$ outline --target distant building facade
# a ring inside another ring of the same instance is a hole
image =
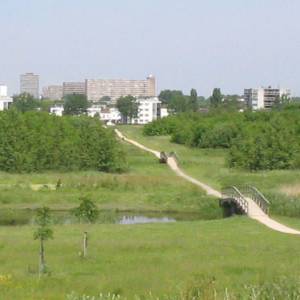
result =
[[[168,117],[169,115],[168,109],[166,108],[161,108],[160,113],[160,118]]]
[[[87,79],[85,83],[87,99],[93,102],[98,102],[101,98],[106,96],[110,97],[113,104],[116,103],[117,99],[123,96],[131,95],[135,97],[152,97],[156,96],[156,81],[154,76],[149,75],[146,80],[132,80],[118,79],[114,80],[96,79]]]
[[[150,97],[146,98],[137,98],[138,108],[138,113],[137,117],[132,120],[131,124],[138,124],[143,125],[164,117],[168,117],[168,112],[166,108],[161,108],[161,101],[156,97]],[[116,124],[122,122],[122,117],[120,112],[117,108],[113,107],[109,108],[102,105],[92,105],[89,109],[88,107],[86,114],[91,117],[97,117],[108,125]],[[62,116],[64,111],[63,105],[57,105],[50,108],[50,114],[58,116]]]
[[[39,99],[39,75],[37,75],[33,73],[28,73],[20,75],[20,93],[27,93],[31,95],[36,99]]]
[[[121,115],[118,109],[116,108],[105,108],[102,106],[94,105],[86,110],[89,117],[94,117],[98,115],[100,119],[106,123],[111,123],[116,124],[120,122],[121,120]]]
[[[257,88],[245,89],[244,91],[244,95],[245,103],[246,101],[248,107],[252,108],[254,110],[264,109],[268,109],[272,108],[277,99],[282,97],[283,96],[291,97],[291,91],[288,89],[278,88],[274,88],[270,87],[266,88],[260,87],[262,88]]]
[[[50,114],[52,114],[58,116],[63,116],[64,108],[65,107],[61,106],[57,105],[57,106],[50,107]]]
[[[61,100],[63,97],[63,87],[60,85],[52,85],[43,88],[43,98],[51,100]]]
[[[74,95],[72,94],[81,95],[86,95],[86,87],[85,82],[64,82],[63,85],[63,97],[67,95]]]
[[[4,85],[0,84],[0,111],[2,111],[8,109],[10,104],[14,101],[13,100],[12,98],[8,96],[8,90],[6,85]]]
[[[138,110],[138,114],[136,119],[134,119],[132,123],[137,124],[146,124],[161,118],[161,101],[156,97],[152,97],[148,98],[138,98],[137,101],[139,105]]]

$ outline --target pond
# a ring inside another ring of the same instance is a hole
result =
[[[203,219],[203,216],[198,213],[161,212],[152,212],[126,211],[104,210],[100,210],[98,220],[97,218],[96,224],[115,224],[130,225],[135,224],[158,223],[167,223],[183,221],[194,221]],[[0,209],[0,226],[10,226],[33,225],[36,213],[36,211],[32,209]],[[52,210],[51,213],[54,224],[78,224],[77,218],[73,216],[70,210]]]

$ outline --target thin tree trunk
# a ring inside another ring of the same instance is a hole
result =
[[[45,260],[44,245],[44,240],[42,239],[40,239],[40,274],[39,274],[40,276],[45,273]]]
[[[83,257],[85,258],[87,255],[88,239],[87,232],[84,232],[83,243]]]

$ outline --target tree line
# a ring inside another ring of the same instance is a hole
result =
[[[17,110],[21,112],[36,111],[40,111],[49,112],[51,106],[58,104],[63,105],[64,109],[64,115],[80,115],[87,112],[87,109],[91,106],[85,95],[77,94],[72,94],[64,96],[63,100],[54,100],[56,101],[44,99],[44,100],[35,99],[31,94],[27,93],[23,93],[14,96],[12,105],[9,107]]]
[[[196,112],[201,109],[214,110],[218,109],[232,111],[237,111],[244,108],[244,104],[238,100],[242,97],[238,95],[223,95],[220,88],[214,88],[211,96],[207,98],[198,95],[196,89],[191,89],[190,94],[186,96],[181,90],[164,90],[159,93],[159,98],[163,105],[167,106],[171,112],[175,113],[192,112]]]
[[[228,149],[228,164],[232,167],[239,167],[252,170],[292,169],[300,167],[300,106],[297,104],[289,104],[279,110],[254,112],[248,111],[241,113],[237,112],[215,111],[206,114],[192,113],[186,113],[172,116],[147,124],[144,128],[144,135],[170,135],[172,142],[186,145],[191,147],[206,148],[221,148]]]
[[[107,172],[119,172],[124,169],[126,162],[125,155],[111,130],[103,128],[102,123],[97,119],[84,116],[77,117],[67,116],[63,118],[57,117],[46,113],[33,111],[22,113],[14,109],[11,109],[0,113],[0,170],[10,172],[34,172],[48,170],[62,170],[64,171],[92,169]]]

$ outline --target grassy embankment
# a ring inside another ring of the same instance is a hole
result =
[[[267,197],[272,202],[271,213],[275,215],[299,216],[300,206],[300,170],[281,170],[252,172],[236,169],[231,169],[227,167],[226,160],[226,150],[214,149],[205,149],[191,148],[170,142],[169,136],[162,136],[148,137],[143,135],[141,126],[121,126],[120,129],[125,135],[140,142],[145,145],[159,151],[175,151],[178,155],[181,167],[190,175],[210,185],[219,190],[223,187],[233,185],[243,185],[247,184],[255,186],[264,193]]]

